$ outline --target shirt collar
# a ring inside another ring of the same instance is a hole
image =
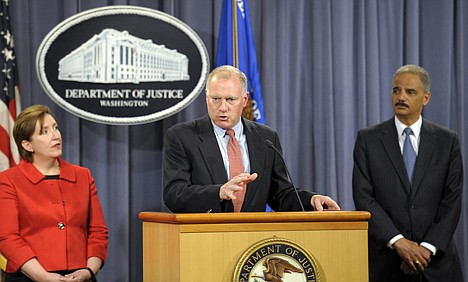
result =
[[[233,129],[237,138],[238,140],[243,132],[243,124],[241,120],[231,129]],[[216,135],[222,138],[226,135],[226,129],[224,129],[218,126],[212,121],[213,127]]]
[[[412,130],[415,137],[418,139],[420,134],[422,123],[422,115],[420,115],[418,120],[410,126],[409,126]],[[401,136],[406,127],[408,127],[408,126],[404,124],[395,116],[394,121],[395,119],[395,124],[398,134],[398,136]]]

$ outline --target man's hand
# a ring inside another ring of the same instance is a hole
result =
[[[403,260],[402,264],[400,266],[404,273],[411,275],[424,271],[425,268],[427,268],[431,260],[431,251],[415,242],[407,239],[403,238],[396,241],[393,246],[399,255]]]
[[[315,211],[323,211],[324,209],[331,210],[342,210],[339,206],[334,200],[327,196],[319,195],[318,194],[311,197],[311,204]]]
[[[220,187],[219,196],[221,200],[227,200],[236,199],[235,193],[244,189],[245,189],[246,185],[256,179],[258,175],[257,173],[250,174],[246,173],[241,173],[233,178],[229,181]]]

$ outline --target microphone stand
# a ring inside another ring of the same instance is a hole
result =
[[[293,182],[286,164],[284,159],[281,153],[273,144],[270,140],[265,140],[265,145],[270,148],[274,150],[280,157],[280,158],[282,161],[286,171],[288,179],[289,179],[294,190],[298,200],[300,204],[301,209],[305,212],[305,209],[301,200],[297,189],[293,183]]]

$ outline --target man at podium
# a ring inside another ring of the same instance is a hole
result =
[[[322,209],[340,210],[338,204],[328,196],[319,195],[302,189],[295,189],[288,177],[287,169],[281,155],[281,146],[278,134],[269,127],[246,119],[241,116],[243,108],[248,102],[247,80],[245,74],[235,67],[222,65],[211,72],[206,83],[206,100],[208,115],[196,120],[175,125],[166,132],[164,143],[164,161],[163,165],[164,199],[165,203],[170,210],[177,213],[200,212],[264,212],[267,204],[276,211],[324,210]]]

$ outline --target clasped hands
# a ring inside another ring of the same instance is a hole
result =
[[[81,282],[85,282],[90,281],[91,277],[89,271],[85,269],[80,269],[70,274],[66,274],[65,276],[61,276],[60,279],[60,281],[67,282],[76,282],[74,281]]]
[[[248,173],[241,173],[230,180],[226,183],[220,187],[219,194],[220,199],[225,200],[229,200],[236,199],[235,193],[242,190],[244,190],[247,184],[257,179],[258,175],[257,173],[250,174]],[[332,199],[330,197],[317,194],[311,197],[311,204],[316,211],[323,211],[324,209],[333,210],[340,210],[339,205]]]
[[[425,270],[428,266],[431,260],[431,251],[415,242],[407,239],[403,238],[396,241],[393,246],[399,255],[403,260],[400,266],[400,268],[405,274],[410,275],[415,275]]]
[[[35,281],[41,281],[46,282],[44,281],[76,282],[86,282],[90,281],[91,277],[89,272],[85,269],[79,269],[70,274],[67,274],[63,276],[60,274],[51,272],[47,272],[38,279],[33,280]]]

